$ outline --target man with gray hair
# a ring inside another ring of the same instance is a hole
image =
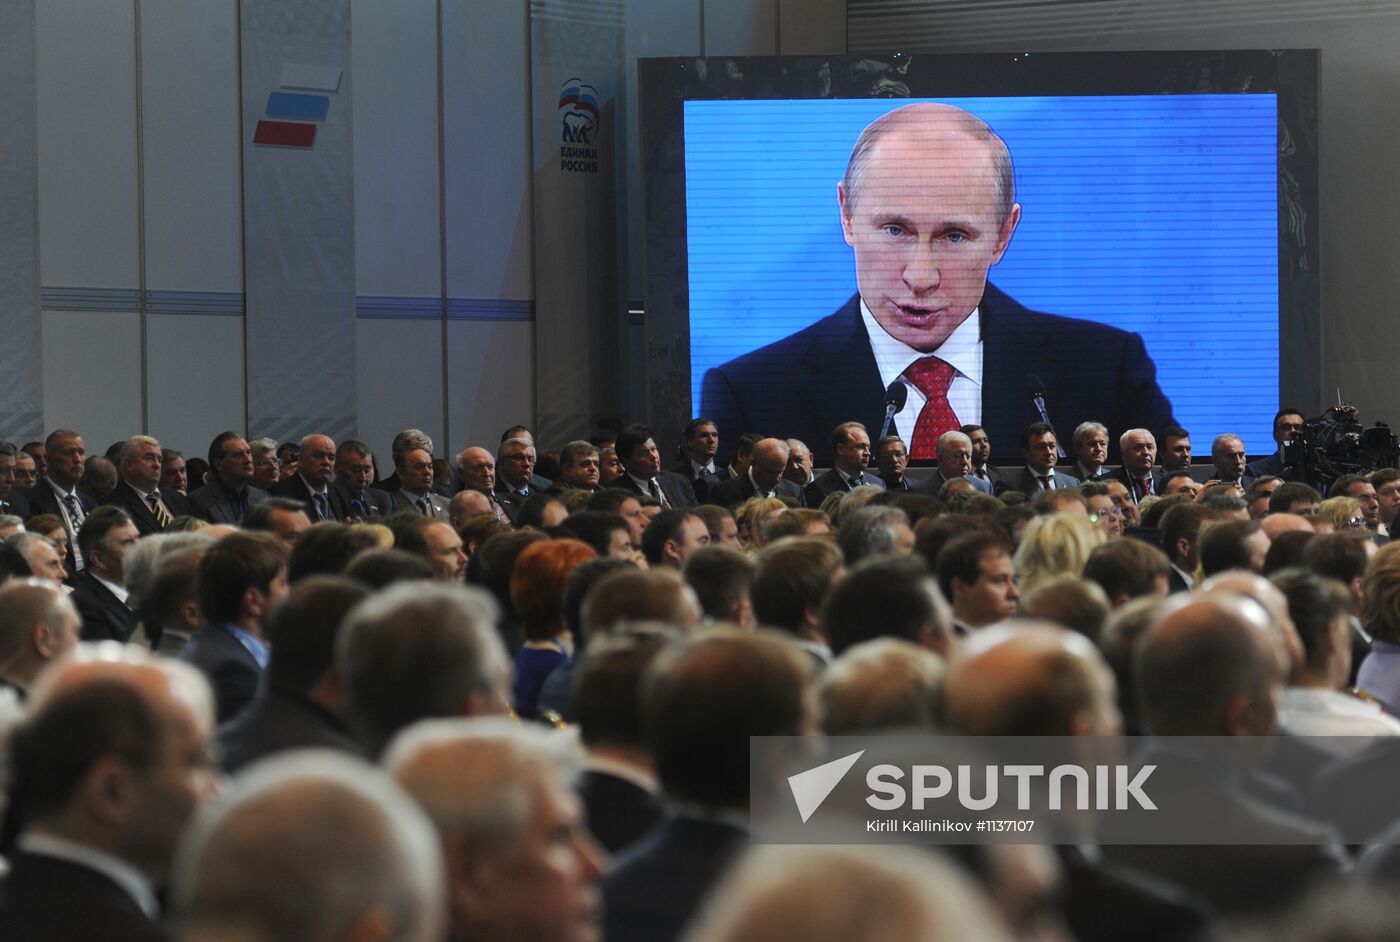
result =
[[[1087,421],[1076,427],[1072,436],[1075,460],[1065,471],[1082,482],[1093,482],[1109,477],[1112,472],[1103,466],[1107,458],[1109,435],[1107,427],[1097,421]]]
[[[1162,494],[1164,471],[1155,465],[1157,450],[1156,440],[1152,433],[1144,428],[1131,428],[1120,435],[1120,448],[1122,465],[1110,478],[1122,483],[1128,490],[1134,506],[1140,504],[1144,497]]]
[[[937,440],[937,467],[928,477],[914,488],[914,492],[936,497],[947,482],[956,479],[966,479],[981,493],[991,495],[993,491],[991,483],[979,477],[972,476],[972,442],[969,436],[956,430],[943,433]]]
[[[304,437],[300,444],[300,457],[296,472],[283,477],[270,492],[275,496],[301,501],[309,521],[314,524],[323,521],[343,521],[354,516],[343,494],[330,486],[335,476],[337,448],[335,442],[328,435],[312,434]]]
[[[496,463],[497,473],[494,489],[495,496],[505,510],[513,525],[524,503],[532,496],[542,493],[552,485],[551,481],[534,474],[537,457],[534,442],[526,438],[512,437],[503,441],[498,450]]]
[[[568,443],[560,452],[560,478],[544,491],[550,494],[561,495],[571,490],[579,489],[591,492],[599,489],[599,481],[601,469],[599,449],[588,441],[576,440]]]
[[[19,552],[23,557],[34,577],[50,581],[56,586],[64,585],[67,575],[64,564],[53,541],[42,534],[21,530],[6,538],[5,543]]]
[[[837,542],[843,552],[846,566],[851,567],[865,559],[878,556],[907,555],[913,551],[915,536],[904,511],[890,506],[865,506],[842,515],[837,533]]]
[[[279,483],[282,477],[281,466],[282,462],[278,455],[278,443],[269,436],[249,441],[254,467],[253,486],[268,493]]]
[[[78,643],[81,623],[75,607],[52,582],[33,578],[12,579],[0,585],[0,688],[12,689],[20,701],[25,700],[35,679],[43,668],[69,651]]]
[[[1237,485],[1248,491],[1255,476],[1248,472],[1245,445],[1237,435],[1226,433],[1216,437],[1212,443],[1211,453],[1213,466],[1211,477],[1218,482]]]
[[[421,450],[431,456],[433,452],[433,440],[424,432],[417,429],[406,429],[395,435],[391,445],[391,456],[396,469],[401,462],[401,457],[412,451]],[[401,482],[396,470],[374,484],[373,487],[384,492],[393,493],[401,489]]]
[[[193,515],[194,511],[184,494],[160,488],[163,465],[162,450],[158,441],[150,436],[139,435],[128,438],[123,444],[118,457],[121,480],[105,502],[121,508],[132,518],[141,537],[165,531],[176,517]]]
[[[384,761],[397,782],[414,797],[437,827],[447,869],[450,935],[453,939],[526,940],[533,942],[594,942],[599,936],[598,884],[606,857],[585,826],[582,803],[572,788],[582,762],[573,740],[559,733],[498,718],[427,720],[406,730],[391,744]]]
[[[776,438],[766,438],[757,442],[752,448],[752,459],[747,471],[721,482],[712,489],[708,503],[733,508],[754,497],[772,497],[787,498],[796,502],[798,506],[806,506],[803,490],[784,476],[790,454],[790,448],[784,440]]]
[[[203,808],[181,843],[175,870],[174,899],[183,942],[319,942],[438,942],[443,937],[445,900],[442,862],[436,833],[420,809],[387,775],[363,762],[324,752],[304,751],[269,760],[236,781],[231,789]]]
[[[378,755],[397,732],[410,724],[425,718],[510,713],[511,663],[497,630],[498,611],[494,600],[483,591],[465,586],[416,582],[394,586],[361,603],[349,613],[337,639],[337,662],[346,693],[351,726],[371,755]]]

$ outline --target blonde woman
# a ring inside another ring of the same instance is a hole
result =
[[[1365,522],[1360,501],[1351,497],[1340,496],[1328,498],[1320,504],[1318,516],[1330,522],[1336,531],[1364,528]]]
[[[1019,589],[1023,595],[1050,581],[1063,576],[1079,577],[1091,552],[1106,540],[1103,530],[1082,514],[1060,513],[1036,518],[1027,526],[1014,557]]]
[[[735,514],[741,540],[745,541],[746,549],[755,553],[765,545],[762,529],[763,522],[770,516],[788,509],[788,504],[778,498],[759,498],[755,497],[746,501],[737,509]]]

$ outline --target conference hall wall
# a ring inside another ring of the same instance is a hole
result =
[[[409,424],[426,428],[444,450],[493,439],[506,424],[536,421],[541,373],[536,361],[536,275],[551,259],[534,257],[532,109],[554,109],[559,90],[532,88],[532,15],[573,16],[599,5],[581,0],[289,0],[266,9],[308,17],[332,32],[347,10],[345,67],[319,131],[327,142],[345,134],[347,179],[340,181],[353,219],[352,300],[339,331],[308,332],[249,362],[267,336],[250,327],[250,200],[248,144],[270,93],[296,89],[248,89],[250,63],[240,58],[240,11],[271,0],[0,0],[0,24],[33,22],[32,109],[0,107],[0,134],[28,135],[35,194],[41,331],[32,343],[12,344],[0,368],[38,361],[43,393],[28,427],[76,426],[93,452],[140,428],[185,451],[202,454],[213,431],[258,424],[260,391],[326,388],[350,376],[341,430],[367,440],[385,460],[391,434]],[[634,111],[637,57],[664,55],[757,55],[841,51],[845,45],[845,0],[618,0],[623,76],[614,112],[621,160],[617,168],[618,296],[642,298],[640,195]],[[643,331],[638,302],[624,300],[618,311],[619,412],[640,413],[646,402]],[[13,34],[0,41],[0,78],[26,71]],[[310,431],[283,416],[279,438]]]

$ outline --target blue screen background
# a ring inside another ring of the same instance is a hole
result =
[[[1195,455],[1208,456],[1211,439],[1225,431],[1241,435],[1251,455],[1272,452],[1271,421],[1278,404],[1278,310],[1277,133],[1275,95],[1191,95],[926,99],[954,104],[980,116],[1005,140],[1013,156],[1022,220],[1009,249],[989,279],[1030,308],[1114,325],[1141,334],[1178,421],[1191,432]],[[688,101],[684,107],[692,401],[698,404],[704,371],[803,328],[838,309],[857,290],[852,255],[842,238],[836,194],[853,142],[867,123],[910,100]]]

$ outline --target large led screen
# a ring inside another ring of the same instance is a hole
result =
[[[1114,438],[1130,427],[1185,426],[1202,456],[1218,433],[1239,433],[1252,455],[1272,451],[1271,418],[1280,404],[1280,305],[1297,290],[1279,283],[1290,264],[1299,183],[1281,169],[1280,95],[1248,88],[1230,93],[1033,94],[882,98],[713,98],[682,101],[683,219],[691,413],[715,418],[729,438],[745,431],[805,439],[822,455],[835,422],[859,419],[877,435],[892,382],[907,388],[893,427],[909,440],[924,403],[945,395],[957,423],[985,425],[1001,458],[1015,456],[1020,429],[1037,418],[1037,392],[1065,444],[1080,421],[1101,420]]]

